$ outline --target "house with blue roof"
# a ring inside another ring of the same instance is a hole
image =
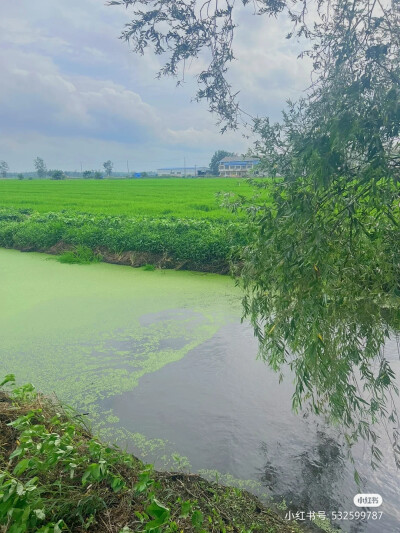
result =
[[[258,163],[259,165],[260,160],[256,158],[242,158],[238,156],[228,156],[223,158],[220,162],[219,167],[219,175],[222,177],[243,177],[247,175]]]

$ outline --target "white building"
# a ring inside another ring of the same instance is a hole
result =
[[[170,176],[183,177],[187,176],[188,177],[203,176],[209,173],[208,167],[196,166],[192,167],[168,167],[157,169],[157,174],[160,176]]]
[[[238,156],[229,156],[222,159],[219,165],[219,175],[222,177],[243,177],[247,175],[258,163],[259,165],[260,160],[256,158],[242,158]]]

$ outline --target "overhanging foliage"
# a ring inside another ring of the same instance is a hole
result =
[[[382,350],[387,337],[400,332],[399,313],[400,253],[399,241],[400,115],[400,8],[398,0],[311,0],[260,0],[253,3],[242,0],[244,7],[248,4],[256,15],[276,16],[285,12],[293,24],[292,35],[304,37],[308,42],[306,53],[313,61],[313,81],[305,98],[294,104],[290,102],[281,123],[271,124],[268,118],[254,120],[254,130],[260,136],[253,153],[262,159],[260,169],[276,178],[273,207],[257,200],[240,201],[233,205],[247,210],[254,240],[243,252],[244,269],[241,278],[246,294],[244,301],[245,315],[251,319],[260,342],[261,355],[277,370],[288,361],[295,373],[294,408],[306,404],[316,413],[322,413],[342,424],[349,444],[361,437],[371,440],[372,464],[376,464],[381,455],[377,445],[378,435],[372,428],[378,420],[389,420],[396,461],[399,467],[399,423],[392,398],[396,391],[395,377]],[[199,88],[196,98],[208,100],[210,110],[218,115],[224,129],[237,127],[240,113],[237,96],[227,80],[227,68],[233,59],[234,15],[239,6],[230,1],[115,0],[109,3],[133,8],[133,21],[127,25],[122,37],[133,44],[134,51],[142,53],[151,46],[156,54],[170,56],[158,75],[177,75],[188,61],[208,50],[210,60],[206,69],[198,76]]]

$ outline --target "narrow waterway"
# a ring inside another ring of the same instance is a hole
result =
[[[25,254],[11,250],[0,250],[0,374],[15,373],[20,383],[30,381],[46,393],[55,392],[59,398],[86,413],[102,436],[138,454],[161,467],[186,466],[186,457],[193,471],[205,471],[208,476],[236,483],[258,493],[285,501],[291,508],[306,512],[356,511],[352,497],[360,491],[354,483],[352,466],[346,458],[336,430],[326,426],[323,421],[291,413],[292,378],[288,372],[283,383],[278,385],[278,376],[256,359],[257,345],[249,326],[241,323],[240,292],[228,277],[187,272],[163,271],[151,272],[107,264],[65,265],[57,263],[54,258],[39,254]],[[362,533],[393,533],[400,530],[400,479],[391,454],[389,441],[382,432],[380,447],[385,453],[382,467],[374,472],[369,465],[368,446],[359,445],[355,452],[356,465],[365,483],[364,492],[381,493],[383,500],[381,520],[334,522],[347,531]],[[399,377],[400,367],[397,345],[389,342],[385,353]]]

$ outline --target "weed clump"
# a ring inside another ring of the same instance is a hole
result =
[[[67,251],[57,256],[57,260],[61,263],[78,264],[84,264],[97,263],[102,261],[102,256],[94,252],[93,250],[86,246],[78,246],[73,250]]]
[[[148,271],[154,271],[156,269],[155,265],[151,264],[145,264],[142,268],[143,270]]]

